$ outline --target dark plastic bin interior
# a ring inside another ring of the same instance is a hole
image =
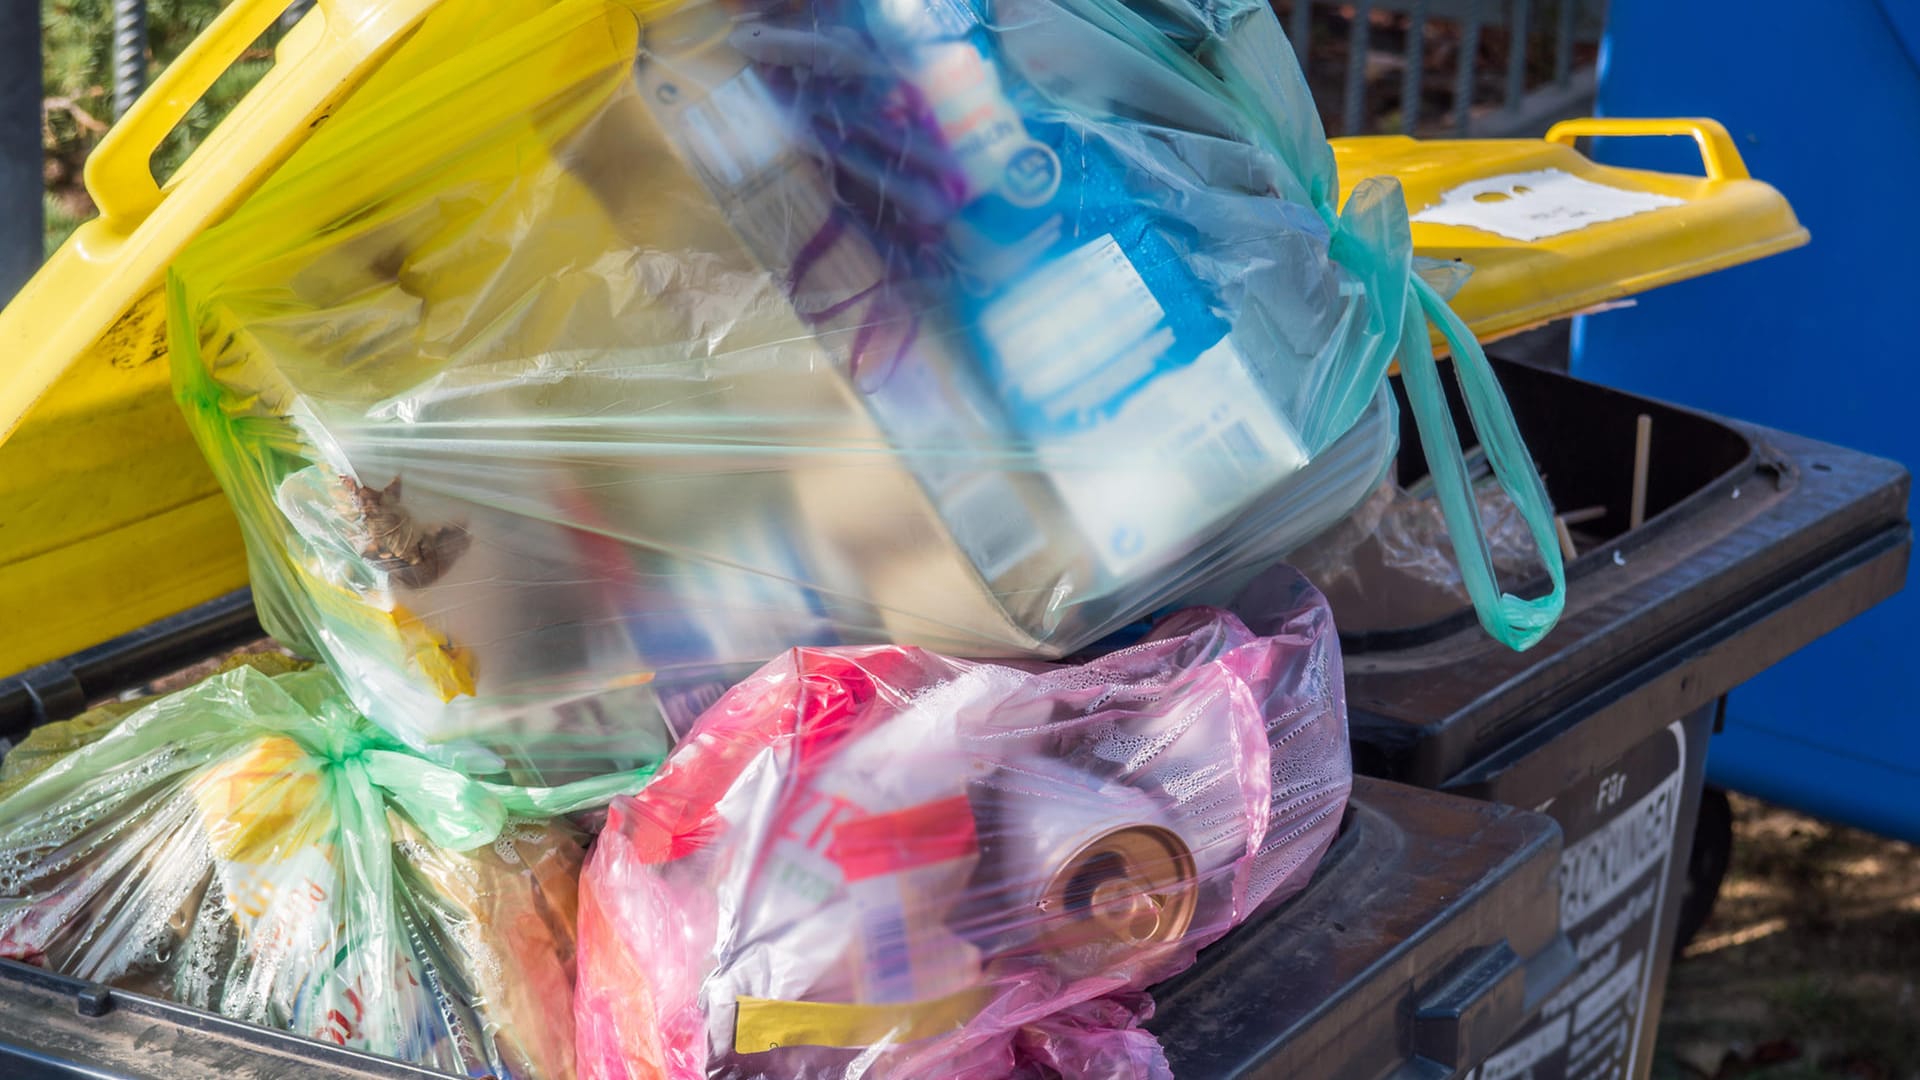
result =
[[[1643,960],[1611,1026],[1587,1027],[1588,1042],[1547,1049],[1569,1017],[1549,1010],[1515,1033],[1495,1071],[1504,1076],[1521,1066],[1542,1079],[1606,1074],[1651,1059],[1668,963],[1679,928],[1683,888],[1718,697],[1901,587],[1910,545],[1906,471],[1895,463],[1740,421],[1692,412],[1536,368],[1495,361],[1514,414],[1559,513],[1601,506],[1605,512],[1570,529],[1578,555],[1568,563],[1566,609],[1554,630],[1530,650],[1515,653],[1485,634],[1466,605],[1393,565],[1406,559],[1390,544],[1369,539],[1354,547],[1344,578],[1337,559],[1320,567],[1344,641],[1352,747],[1357,771],[1500,803],[1542,809],[1560,821],[1570,853],[1563,878],[1575,896],[1597,896],[1592,881],[1618,881],[1614,898],[1573,905],[1562,928],[1582,949],[1577,986],[1604,974],[1605,954],[1586,951],[1605,936]],[[1629,529],[1639,418],[1649,420],[1645,521]],[[1428,473],[1416,437],[1403,436],[1398,478],[1411,485]],[[1639,870],[1617,839],[1624,835],[1666,859]],[[1502,580],[1508,591],[1536,596],[1547,588],[1540,572],[1534,581]],[[1437,522],[1430,504],[1407,522],[1414,535]],[[1465,408],[1454,396],[1455,423],[1468,432]],[[1628,895],[1653,899],[1644,911],[1626,906]]]
[[[1664,527],[1664,519],[1686,513],[1686,505],[1724,496],[1753,457],[1754,447],[1740,431],[1713,418],[1530,366],[1494,361],[1518,425],[1558,511],[1605,507],[1606,515],[1568,528],[1581,555],[1566,567],[1570,580],[1589,572],[1621,545],[1609,543],[1628,534],[1638,416],[1651,418],[1648,480],[1644,524],[1624,541],[1629,545]],[[1369,611],[1341,613],[1342,641],[1348,652],[1406,648],[1442,638],[1474,623],[1474,612],[1464,601],[1438,619],[1429,610],[1416,620],[1396,615],[1391,606],[1395,582],[1387,577],[1361,583],[1365,593],[1382,597]],[[1393,380],[1403,426],[1397,465],[1401,485],[1413,485],[1427,476],[1429,471],[1402,384]],[[1470,441],[1471,421],[1455,380],[1444,380],[1457,429]],[[1500,582],[1504,588],[1520,595],[1538,595],[1548,588],[1544,572],[1528,580]]]
[[[1443,618],[1343,636],[1355,766],[1368,775],[1476,794],[1495,760],[1554,742],[1555,732],[1590,723],[1626,745],[1646,736],[1646,728],[1690,714],[1902,588],[1912,539],[1907,510],[1910,476],[1900,463],[1735,419],[1696,413],[1542,369],[1495,360],[1497,371],[1559,511],[1604,505],[1608,513],[1574,534],[1580,555],[1568,565],[1567,604],[1556,628],[1532,649],[1516,653],[1485,634],[1466,605]],[[1628,531],[1636,421],[1643,414],[1652,419],[1646,522]],[[1405,438],[1403,483],[1426,474],[1416,439]],[[1545,582],[1501,582],[1509,592],[1537,596]],[[1351,610],[1332,598],[1336,623],[1351,630]],[[1366,598],[1375,609],[1391,609],[1391,589]],[[1570,777],[1585,765],[1571,759],[1562,766]]]

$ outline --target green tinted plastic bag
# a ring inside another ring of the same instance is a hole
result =
[[[646,774],[614,775],[558,789],[529,789],[476,781],[420,759],[358,715],[324,668],[265,675],[290,666],[282,657],[256,657],[181,692],[139,703],[114,705],[33,731],[0,765],[0,954],[81,978],[169,998],[224,1015],[452,1072],[522,1078],[570,1077],[575,883],[586,839],[559,816],[638,789]]]

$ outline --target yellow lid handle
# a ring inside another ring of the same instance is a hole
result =
[[[1546,141],[1573,146],[1577,138],[1585,136],[1680,136],[1692,138],[1700,148],[1707,178],[1713,181],[1749,179],[1750,174],[1731,136],[1720,122],[1706,118],[1641,119],[1629,118],[1584,118],[1564,121],[1553,126],[1546,135]]]
[[[234,0],[156,79],[94,149],[84,169],[86,185],[103,218],[121,231],[131,231],[161,203],[164,194],[152,173],[152,158],[158,147],[215,82],[282,15],[290,0]],[[354,16],[367,0],[318,0],[319,16],[332,28],[350,27],[357,21]]]

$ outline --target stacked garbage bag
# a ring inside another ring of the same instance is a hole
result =
[[[1386,374],[1397,360],[1463,593],[1493,636],[1525,649],[1558,617],[1564,578],[1545,494],[1480,349],[1441,298],[1452,271],[1417,274],[1397,185],[1368,180],[1340,206],[1332,158],[1292,52],[1267,6],[1179,0],[440,0],[261,184],[186,248],[168,271],[170,353],[178,402],[240,519],[262,625],[311,669],[236,668],[172,696],[41,731],[7,758],[0,950],[49,967],[442,1069],[510,1076],[720,1076],[1159,1075],[1147,989],[1254,912],[1303,886],[1338,827],[1350,780],[1337,637],[1321,594],[1277,565],[1384,489],[1400,430]],[[1500,591],[1479,507],[1497,489],[1513,537],[1538,549],[1546,592],[1529,600]],[[1446,341],[1485,464],[1476,490],[1431,352],[1430,325]],[[1252,583],[1254,630],[1221,609]]]
[[[577,879],[587,838],[561,815],[640,787],[644,774],[617,774],[563,789],[523,789],[472,780],[421,760],[358,714],[325,669],[287,670],[269,654],[172,695],[41,727],[6,755],[0,778],[0,954],[108,985],[148,992],[257,1023],[466,1075],[537,1078],[573,1076],[572,1013]]]
[[[1255,636],[1229,614],[1196,608],[1165,621],[1144,643],[1083,665],[1029,670],[945,658],[909,647],[795,651],[735,687],[701,718],[651,787],[615,803],[582,883],[579,1025],[582,1073],[591,1077],[1165,1075],[1157,1044],[1134,1026],[1151,1008],[1137,991],[1190,965],[1196,953],[1262,904],[1298,892],[1336,832],[1351,782],[1336,634],[1323,599],[1303,582],[1273,635]]]

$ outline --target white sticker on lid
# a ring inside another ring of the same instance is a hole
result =
[[[1478,179],[1446,191],[1439,202],[1412,215],[1412,222],[1474,228],[1517,241],[1532,242],[1580,230],[1590,226],[1682,204],[1684,200],[1669,196],[1602,185],[1553,168]]]

